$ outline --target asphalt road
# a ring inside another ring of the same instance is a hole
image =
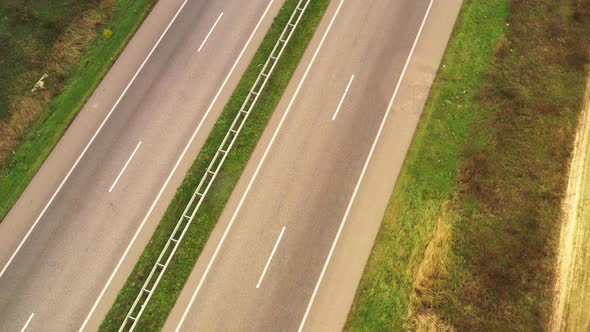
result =
[[[165,326],[164,330],[201,331],[297,331],[309,317],[314,317],[313,302],[317,295],[325,305],[319,282],[329,270],[327,260],[336,252],[340,262],[349,254],[354,258],[349,280],[332,281],[331,287],[347,295],[338,313],[330,318],[335,324],[324,324],[304,325],[311,330],[336,330],[341,328],[389,196],[410,142],[454,22],[461,1],[400,0],[344,1],[334,0],[262,139]],[[363,222],[363,211],[367,217],[368,233],[358,232],[364,239],[364,246],[357,247],[362,254],[338,251],[336,244],[347,218],[352,215],[356,223]],[[417,37],[423,25],[434,47],[420,47],[421,75],[409,67],[409,57],[417,45]],[[384,174],[385,190],[377,185],[374,197],[360,184],[364,176],[372,178]],[[366,161],[375,153],[381,159],[385,154],[394,167],[376,170]],[[397,85],[408,71],[419,81],[410,91]],[[391,125],[385,126],[384,118],[389,111],[402,127],[390,133]],[[405,108],[391,102],[395,91],[404,94]],[[368,210],[358,209],[354,200],[358,192]],[[387,137],[385,149],[375,138],[383,133]],[[427,12],[436,16],[435,21],[426,20]],[[378,204],[366,204],[367,199]]]
[[[177,187],[205,139],[211,127],[283,2],[279,0],[234,1],[230,0],[192,0],[188,1],[162,0],[157,5],[65,135],[30,185],[0,226],[0,331],[20,331],[25,325],[28,331],[76,331],[86,323],[87,330],[94,330],[101,321],[150,236]]]

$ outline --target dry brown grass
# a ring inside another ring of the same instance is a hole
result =
[[[96,7],[85,11],[77,17],[71,18],[70,22],[56,39],[45,58],[34,60],[38,65],[22,73],[11,82],[15,90],[20,92],[9,96],[8,112],[10,116],[0,119],[0,168],[2,168],[10,158],[11,153],[24,136],[28,133],[33,123],[47,106],[52,98],[61,92],[67,79],[72,67],[97,35],[97,29],[107,21],[109,14],[115,7],[115,0],[103,0],[98,2]],[[34,83],[44,72],[49,74],[44,89],[31,93],[30,89]],[[22,44],[20,51],[23,55],[35,53],[35,44]]]
[[[448,272],[448,268],[449,252],[452,239],[452,231],[451,224],[445,219],[449,216],[445,213],[438,218],[431,238],[424,252],[424,257],[418,267],[414,280],[406,324],[408,329],[419,331],[454,331],[454,328],[442,320],[432,309],[434,299],[435,283],[439,282]]]
[[[11,116],[6,122],[0,122],[0,165],[10,157],[10,152],[15,148],[19,141],[27,132],[32,123],[37,117],[42,109],[48,104],[52,96],[52,91],[48,89],[44,90],[39,90],[35,95],[27,94],[28,95],[14,97],[10,105]]]
[[[421,314],[416,317],[416,321],[415,332],[454,332],[457,330],[444,321],[433,311],[428,311]]]
[[[507,37],[504,35],[502,35],[499,41],[494,50],[494,55],[499,57],[503,57],[509,54],[510,50],[509,42]]]

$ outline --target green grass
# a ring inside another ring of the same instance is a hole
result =
[[[484,72],[490,65],[492,50],[503,32],[507,11],[506,0],[482,1],[466,1],[460,15],[438,74],[433,84],[430,96],[396,185],[374,248],[362,279],[348,324],[348,329],[369,331],[392,330],[401,330],[404,324],[415,273],[444,202],[452,198],[458,187],[455,179],[459,164],[459,159],[477,109],[477,96],[484,82]],[[480,17],[487,17],[484,23]]]
[[[158,286],[137,327],[138,330],[160,330],[178,297],[223,209],[240,177],[255,147],[302,57],[329,3],[329,0],[314,0],[310,4],[259,100],[210,190],[186,235]],[[296,5],[299,0],[287,0],[265,37],[262,43],[192,166],[146,248],[101,326],[99,331],[117,331],[127,313],[182,212],[233,120]]]
[[[4,163],[0,163],[0,221],[4,218],[40,167],[84,104],[139,26],[156,0],[116,0],[112,11],[103,22],[115,33],[108,41],[99,34],[101,30],[97,31],[94,40],[74,64],[63,69],[64,73],[57,75],[63,81],[63,85],[49,103],[36,117],[31,126],[26,129],[27,134],[22,137],[11,156]],[[59,24],[60,20],[74,20],[75,16],[70,16],[72,9],[82,6],[50,1],[43,11],[37,7],[38,16],[49,17],[44,24],[53,27]],[[15,62],[13,72],[3,78],[0,85],[10,84],[10,80],[25,69]],[[34,30],[22,32],[23,35],[35,35],[37,26],[29,27],[18,27],[17,31]],[[56,39],[52,37],[35,38],[47,48]],[[2,98],[3,102],[9,100],[13,94],[22,94],[23,91],[10,91],[11,95],[6,94]],[[8,55],[1,61],[12,61],[12,56]],[[20,47],[16,46],[9,51],[18,52]],[[26,85],[28,90],[40,75],[31,83]],[[1,68],[8,67],[3,62]]]
[[[546,329],[550,313],[554,275],[556,242],[559,231],[560,207],[575,128],[583,97],[590,39],[590,5],[588,1],[540,0],[530,2],[502,0],[481,1],[467,0],[464,4],[418,129],[395,188],[374,248],[362,278],[346,329],[369,331],[413,329],[435,325],[431,322],[422,326],[418,320],[431,315],[461,331],[529,331]],[[447,240],[449,249],[441,263],[425,260],[425,250],[433,235],[436,223],[450,224],[451,233]],[[428,280],[416,280],[419,267],[438,263]]]

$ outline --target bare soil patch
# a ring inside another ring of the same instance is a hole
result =
[[[588,83],[584,111],[580,119],[570,170],[566,196],[563,203],[563,223],[561,231],[557,271],[556,296],[551,326],[552,331],[590,331],[590,315],[588,311],[590,304],[590,169],[590,79]]]

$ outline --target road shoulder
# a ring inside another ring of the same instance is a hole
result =
[[[360,188],[355,202],[351,210],[348,222],[343,231],[306,323],[306,330],[315,331],[329,331],[342,330],[346,323],[348,314],[356,293],[357,288],[372,248],[397,178],[404,159],[391,158],[390,150],[408,151],[417,124],[429,95],[431,86],[443,56],[449,38],[461,6],[462,0],[450,1],[435,1],[411,61],[388,120]]]

